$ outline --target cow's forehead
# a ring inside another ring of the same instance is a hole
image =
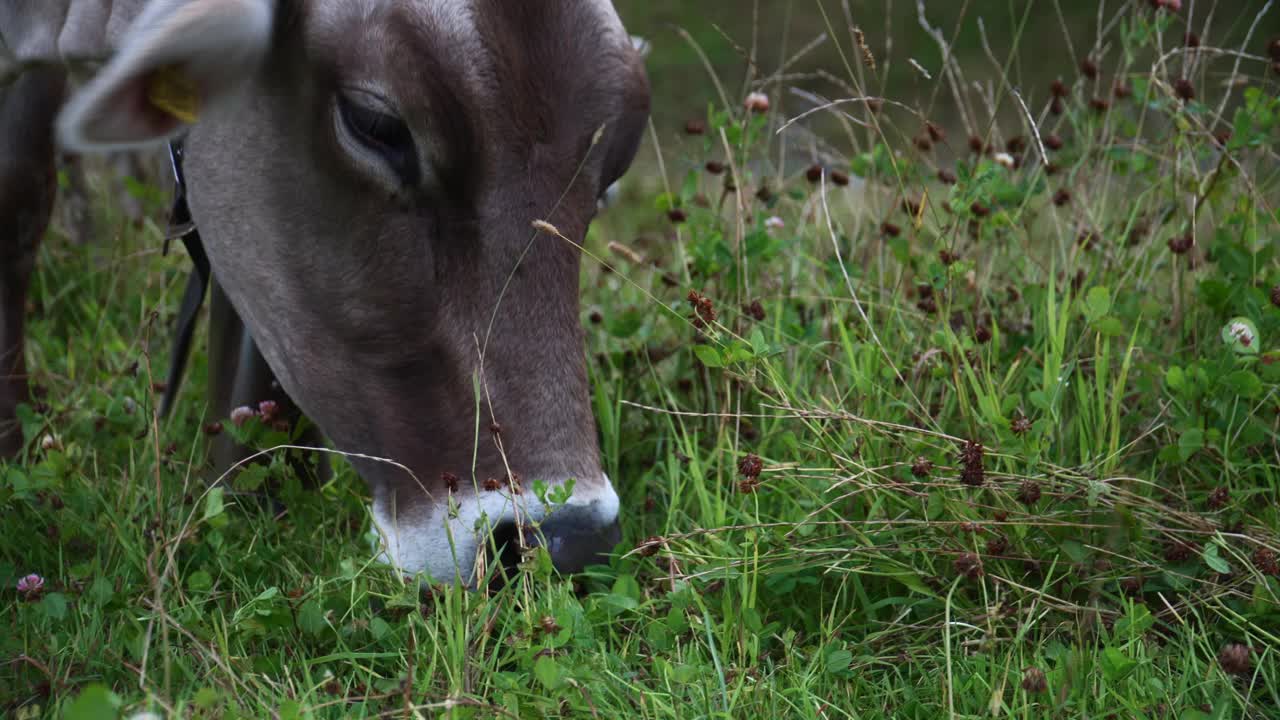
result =
[[[371,83],[402,84],[425,74],[452,86],[452,91],[492,102],[509,98],[497,88],[502,77],[513,70],[546,74],[550,67],[527,67],[548,60],[544,51],[536,61],[526,50],[536,47],[557,52],[576,47],[615,52],[631,43],[611,0],[304,0],[303,22],[309,40],[338,62],[338,71],[357,81],[363,72]],[[609,77],[606,67],[595,66],[595,79]],[[564,63],[581,65],[585,58],[580,54]]]
[[[393,18],[398,13],[417,18],[422,27],[429,27],[445,36],[437,39],[443,42],[479,46],[481,39],[480,27],[482,15],[494,7],[512,0],[408,0],[307,0],[306,5],[309,23],[327,33],[342,32],[357,24],[367,28],[377,28],[379,19]],[[570,5],[580,12],[588,14],[594,22],[597,35],[622,43],[627,37],[611,0],[517,0],[521,2],[543,2]]]

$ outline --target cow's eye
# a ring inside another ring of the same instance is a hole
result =
[[[342,124],[351,137],[366,149],[380,155],[405,185],[413,185],[418,182],[420,170],[413,136],[407,125],[401,118],[382,109],[375,108],[344,93],[339,93],[337,100],[337,109]]]

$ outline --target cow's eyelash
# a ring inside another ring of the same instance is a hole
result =
[[[357,100],[347,93],[339,92],[336,100],[337,110],[340,120],[350,135],[366,149],[380,156],[406,186],[418,185],[421,173],[417,150],[413,134],[403,119],[392,113]]]

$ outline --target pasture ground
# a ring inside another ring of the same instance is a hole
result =
[[[339,459],[332,482],[306,492],[283,450],[216,490],[204,485],[203,359],[197,355],[175,420],[161,427],[150,420],[186,266],[181,255],[160,256],[164,196],[135,186],[152,219],[136,227],[102,194],[97,219],[110,241],[78,248],[56,227],[45,244],[33,295],[30,358],[37,397],[23,415],[31,451],[0,474],[0,713],[15,718],[205,717],[692,718],[1280,718],[1280,167],[1276,154],[1280,47],[1253,33],[1231,48],[1187,36],[1184,16],[1143,3],[1116,4],[1095,56],[1076,46],[1081,72],[1058,88],[962,83],[959,63],[937,74],[938,92],[956,97],[959,121],[935,126],[923,108],[857,100],[828,110],[836,129],[802,152],[778,141],[786,79],[757,78],[773,110],[752,114],[732,87],[689,134],[655,132],[641,176],[598,221],[586,243],[583,313],[602,447],[625,504],[625,539],[613,561],[569,581],[554,576],[536,550],[504,590],[475,593],[436,585],[428,594],[373,561],[365,487]],[[829,30],[845,61],[831,71],[856,99],[875,86],[874,56],[833,16]],[[1026,54],[1016,28],[982,61],[999,70]],[[265,449],[289,439],[251,424],[238,431]]]

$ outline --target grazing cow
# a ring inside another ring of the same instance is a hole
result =
[[[629,168],[647,122],[649,97],[644,65],[609,0],[0,0],[0,70],[0,456],[22,449],[13,409],[27,396],[22,348],[24,299],[36,247],[53,205],[55,148],[84,153],[148,147],[183,137],[188,200],[215,274],[211,329],[211,407],[216,413],[260,399],[274,381],[340,450],[369,456],[351,460],[372,490],[372,512],[389,560],[406,572],[426,571],[437,581],[472,582],[486,526],[497,539],[512,541],[532,522],[558,568],[576,571],[617,543],[618,497],[602,469],[590,401],[579,312],[580,243],[603,192]],[[573,479],[572,495],[550,509],[531,491],[535,480],[555,488]],[[68,70],[105,58],[81,90],[67,91]]]

